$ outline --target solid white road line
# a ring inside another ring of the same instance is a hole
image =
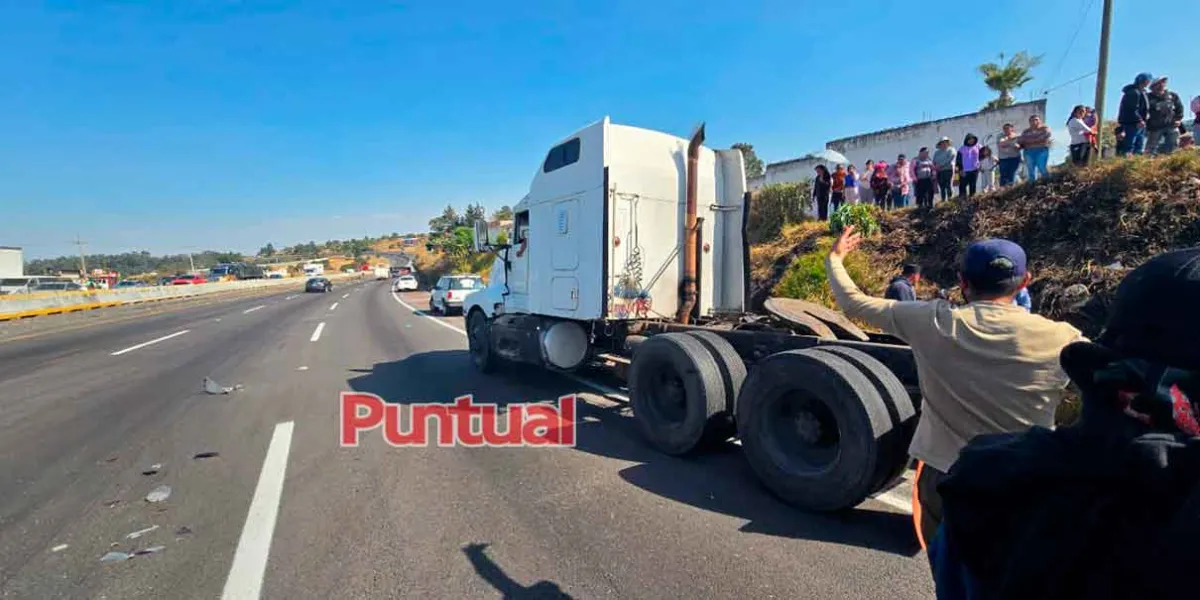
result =
[[[391,294],[395,301],[418,315],[429,319],[433,322],[449,329],[457,332],[465,336],[466,334],[465,330],[461,329],[425,313],[408,304],[399,298],[399,297],[394,291]]]
[[[171,334],[145,342],[111,353],[112,356],[118,356],[163,341],[188,333],[191,330],[183,330],[178,332]]]
[[[259,600],[281,498],[294,424],[290,421],[277,424],[272,436],[225,586],[222,596],[222,600],[243,599]]]
[[[252,312],[256,311],[260,309],[265,308],[265,305],[260,305],[243,311],[243,314],[248,314]]]
[[[338,302],[335,302],[330,306],[329,310],[332,311],[336,309],[339,303]]]
[[[326,323],[322,322],[317,325],[310,339],[311,342],[315,342],[318,341]]]
[[[871,497],[871,498],[908,514],[912,514],[912,504],[911,499],[906,499],[895,489],[879,494]]]

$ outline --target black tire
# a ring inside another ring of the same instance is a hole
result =
[[[738,423],[743,449],[750,465],[764,485],[784,501],[802,508],[818,511],[836,511],[856,506],[874,491],[878,462],[883,459],[881,440],[891,428],[891,420],[883,400],[868,377],[844,358],[808,349],[776,353],[757,364],[741,391],[738,408]]]
[[[712,331],[693,331],[687,333],[702,343],[716,361],[720,372],[725,392],[726,404],[722,427],[713,429],[711,441],[724,441],[736,436],[735,415],[738,395],[743,385],[747,375],[745,363],[728,341]]]
[[[467,325],[469,353],[473,365],[479,372],[487,374],[495,371],[499,360],[494,354],[490,346],[490,339],[488,319],[481,310],[475,310],[469,316]]]
[[[872,494],[885,488],[904,473],[909,462],[908,455],[908,447],[911,440],[916,413],[912,400],[903,384],[882,362],[860,350],[841,346],[825,345],[813,349],[839,356],[852,363],[870,379],[882,398],[891,419],[892,429],[886,433],[882,442],[885,454],[889,455],[887,460],[881,462],[876,472],[877,479]]]
[[[437,315],[437,308],[431,296],[431,298],[429,302],[429,313],[432,315]]]
[[[629,380],[630,397],[635,419],[647,440],[660,450],[670,455],[685,455],[697,449],[702,443],[719,435],[724,420],[727,403],[720,369],[712,354],[696,338],[680,333],[655,335],[640,345],[631,365]]]

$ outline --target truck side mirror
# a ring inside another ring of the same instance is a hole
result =
[[[489,251],[491,246],[489,238],[489,233],[487,221],[482,220],[476,220],[474,224],[473,241],[474,251],[478,253]]]

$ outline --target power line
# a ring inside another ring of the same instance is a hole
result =
[[[1089,0],[1081,16],[1078,24],[1070,40],[1068,45],[1055,69],[1053,75],[1048,79],[1051,83],[1058,77],[1073,46],[1086,20],[1088,13],[1096,0]],[[1046,94],[1051,90],[1047,89],[1043,93]]]
[[[1093,76],[1097,74],[1097,71],[1092,71],[1088,73],[1075,78],[1064,83],[1045,90],[1042,95],[1048,95],[1052,92],[1077,82]]]

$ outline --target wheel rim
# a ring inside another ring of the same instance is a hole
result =
[[[792,390],[783,393],[768,401],[766,409],[762,413],[760,425],[767,434],[762,444],[772,460],[780,469],[799,475],[816,475],[832,469],[840,455],[840,430],[836,417],[828,405],[821,399],[799,390]]]
[[[643,389],[646,396],[646,405],[655,421],[663,423],[669,426],[678,426],[686,420],[687,414],[686,388],[681,377],[670,364],[663,362],[653,366],[650,370]]]

